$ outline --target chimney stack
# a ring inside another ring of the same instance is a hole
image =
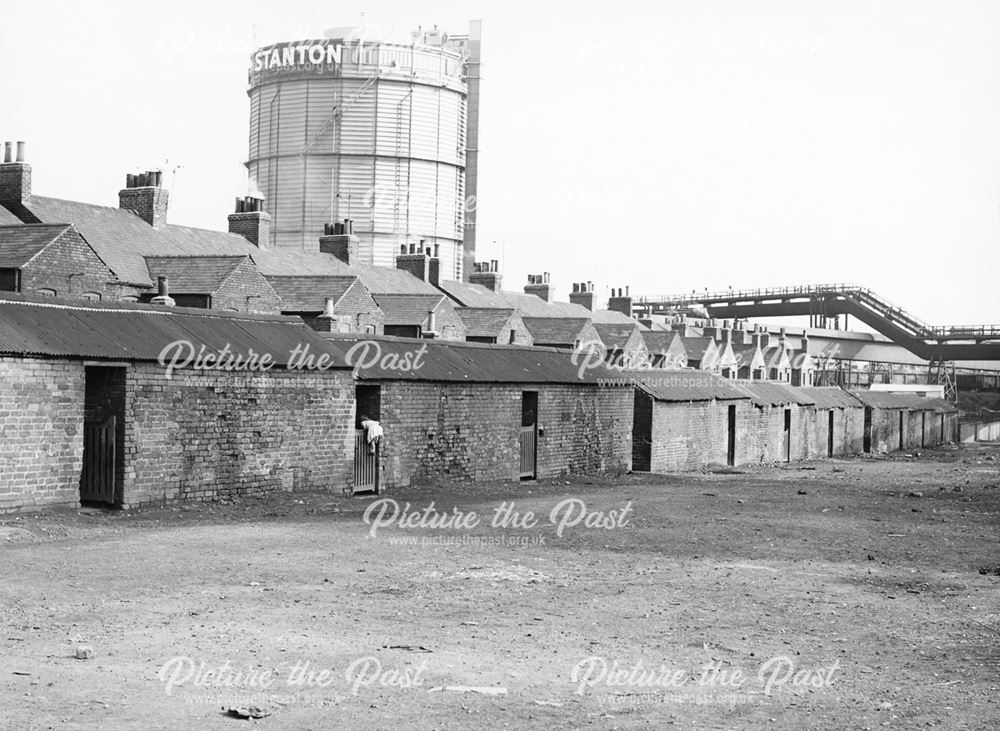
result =
[[[470,284],[479,284],[495,292],[501,292],[502,277],[499,271],[498,260],[491,260],[487,262],[476,262],[474,265],[474,271],[469,274],[468,280]]]
[[[594,304],[595,294],[592,282],[582,282],[573,284],[573,291],[569,297],[570,302],[584,307],[590,311],[594,311]]]
[[[25,143],[21,141],[16,142],[16,160],[14,156],[14,144],[8,140],[4,145],[4,154],[3,161],[0,165],[0,204],[15,209],[13,213],[18,214],[16,209],[28,203],[31,197],[31,167],[25,161]]]
[[[407,271],[422,281],[430,283],[432,275],[431,258],[428,253],[430,249],[426,248],[423,239],[418,246],[413,243],[409,244],[408,253],[401,253],[396,258],[396,268]],[[433,259],[437,264],[436,270],[439,274],[440,265],[439,260]]]
[[[552,301],[554,290],[551,285],[550,280],[550,275],[547,271],[539,275],[528,275],[528,284],[524,286],[524,290],[525,294],[533,294],[548,302]]]
[[[344,219],[344,221],[324,225],[324,234],[319,239],[320,252],[332,255],[351,267],[359,262],[360,239],[353,234],[353,219]],[[402,249],[405,251],[405,244]]]
[[[613,288],[608,303],[608,310],[620,312],[631,317],[633,308],[633,299],[630,295],[628,286],[624,291],[618,287],[617,292]]]
[[[155,228],[160,228],[166,224],[169,198],[169,193],[161,187],[162,177],[162,171],[146,171],[146,172],[126,176],[126,187],[119,192],[120,208],[131,211]]]
[[[228,229],[230,233],[241,235],[257,247],[263,249],[269,248],[271,241],[271,216],[263,210],[263,199],[249,196],[244,198],[237,198],[235,212],[228,216]]]
[[[151,304],[169,307],[174,307],[176,304],[175,300],[169,296],[168,279],[166,276],[158,276],[157,281],[157,295],[150,300]]]

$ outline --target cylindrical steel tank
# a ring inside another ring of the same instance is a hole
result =
[[[248,171],[272,217],[272,246],[314,251],[325,224],[352,218],[360,244],[360,261],[391,267],[401,244],[424,239],[426,246],[439,245],[442,279],[461,279],[464,215],[467,93],[461,52],[448,48],[446,35],[435,32],[415,35],[411,44],[372,40],[346,33],[338,37],[280,43],[261,48],[252,54],[249,78],[250,122]]]

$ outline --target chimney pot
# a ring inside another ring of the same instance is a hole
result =
[[[169,295],[168,286],[168,278],[165,276],[158,276],[157,281],[157,292],[158,296],[165,297]]]
[[[17,141],[17,146],[16,161],[22,164],[25,160],[25,141]]]
[[[433,254],[434,258],[439,258],[439,244],[435,242],[434,247],[434,252]]]
[[[9,163],[13,161],[13,146],[12,142],[8,141],[4,143],[5,148],[4,155],[4,162]]]

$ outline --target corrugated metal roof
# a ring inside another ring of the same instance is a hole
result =
[[[456,307],[455,312],[466,327],[466,337],[496,337],[507,327],[514,309]]]
[[[420,294],[373,294],[374,299],[385,315],[385,325],[392,326],[422,326],[428,317],[428,313],[436,308],[445,296],[438,292],[430,295]],[[416,280],[412,275],[407,275]]]
[[[941,399],[916,395],[918,394],[863,390],[850,392],[854,396],[867,406],[875,408],[890,409],[923,410],[934,410],[943,413],[949,413],[956,410],[954,406]]]
[[[359,281],[357,277],[324,275],[314,276],[278,276],[272,275],[266,277],[268,282],[282,300],[281,309],[286,312],[323,312],[326,298],[332,298],[336,304],[354,283]]]
[[[69,224],[20,224],[9,226],[0,226],[0,268],[21,268],[69,228]]]
[[[814,405],[816,401],[810,395],[803,393],[802,389],[779,383],[763,382],[744,382],[741,387],[748,393],[755,404],[762,406],[772,406],[789,404]]]
[[[160,257],[146,256],[146,261],[150,279],[155,282],[158,276],[166,276],[169,280],[169,292],[181,294],[204,294],[209,295],[215,293],[242,262],[247,260],[248,256],[182,256]]]
[[[451,281],[443,281],[439,283],[438,288],[445,292],[455,302],[465,307],[474,308],[511,308],[510,304],[499,294],[482,285],[470,283]]]
[[[608,369],[603,363],[591,368],[580,368],[566,351],[552,348],[386,337],[371,337],[328,334],[328,345],[339,361],[346,359],[351,348],[356,347],[350,364],[355,366],[372,361],[373,365],[358,370],[356,376],[359,380],[555,384],[596,386],[607,383],[622,384],[619,372]],[[381,364],[408,358],[412,361],[421,349],[425,349],[420,358],[421,368],[409,370],[388,368]]]
[[[220,352],[228,345],[231,352],[247,356],[251,348],[258,354],[269,353],[277,365],[285,365],[293,349],[303,344],[322,349],[326,342],[298,318],[261,315],[243,315],[185,308],[167,308],[121,303],[102,303],[86,304],[4,293],[0,298],[0,353],[9,355],[56,356],[107,360],[156,361],[163,349],[175,341],[189,341],[197,350],[204,346],[207,352]]]
[[[659,401],[679,402],[719,400],[734,400],[749,399],[750,395],[741,388],[739,384],[718,375],[694,369],[674,370],[658,369],[626,370],[627,375],[641,385],[642,389]]]
[[[797,387],[797,391],[812,399],[816,407],[824,409],[837,408],[860,408],[864,405],[849,392],[837,387]]]

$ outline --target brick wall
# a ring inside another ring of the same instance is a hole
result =
[[[120,208],[131,211],[152,226],[159,228],[166,224],[169,199],[169,192],[162,188],[149,186],[145,187],[127,188],[119,191]]]
[[[712,401],[696,402],[655,402],[652,421],[651,472],[666,472],[698,469],[712,463],[726,464],[728,456],[728,402]]]
[[[0,376],[4,397],[0,402],[0,512],[27,507],[59,505],[79,506],[79,482],[82,465],[84,400],[84,368],[82,364],[27,358],[0,357]]]
[[[328,371],[322,375],[274,370],[266,374],[177,372],[168,381],[160,367],[142,363],[127,371],[125,505],[180,499],[202,499],[278,491],[341,490],[348,485],[353,459],[353,383],[349,372]]]
[[[467,328],[455,311],[454,303],[445,297],[434,310],[436,322],[435,327],[438,334],[438,339],[453,341],[464,341],[466,336]]]
[[[553,477],[571,474],[587,474],[630,470],[632,453],[631,443],[634,401],[634,389],[621,387],[592,387],[561,385],[523,389],[539,391],[539,427],[537,467],[539,477]]]
[[[383,486],[390,488],[438,477],[461,481],[518,480],[522,393],[535,390],[539,394],[537,471],[539,478],[630,469],[631,458],[632,390],[624,388],[599,388],[591,386],[420,383],[383,382],[380,419],[386,434],[381,450]]]
[[[277,294],[251,260],[248,258],[243,260],[212,296],[212,308],[264,314],[281,314],[281,301]]]
[[[873,408],[871,422],[871,452],[878,453],[897,451],[900,447],[900,409],[885,409]]]
[[[116,283],[117,278],[110,268],[104,263],[75,229],[68,229],[22,268],[21,283],[22,292],[35,293],[41,289],[55,290],[57,297],[80,298],[86,293],[98,293],[101,300],[118,300],[123,293],[122,287]],[[126,294],[135,293],[134,288],[127,288]]]
[[[356,281],[348,289],[336,304],[335,313],[339,318],[348,317],[351,328],[348,332],[353,332],[383,334],[386,317],[362,282]]]

